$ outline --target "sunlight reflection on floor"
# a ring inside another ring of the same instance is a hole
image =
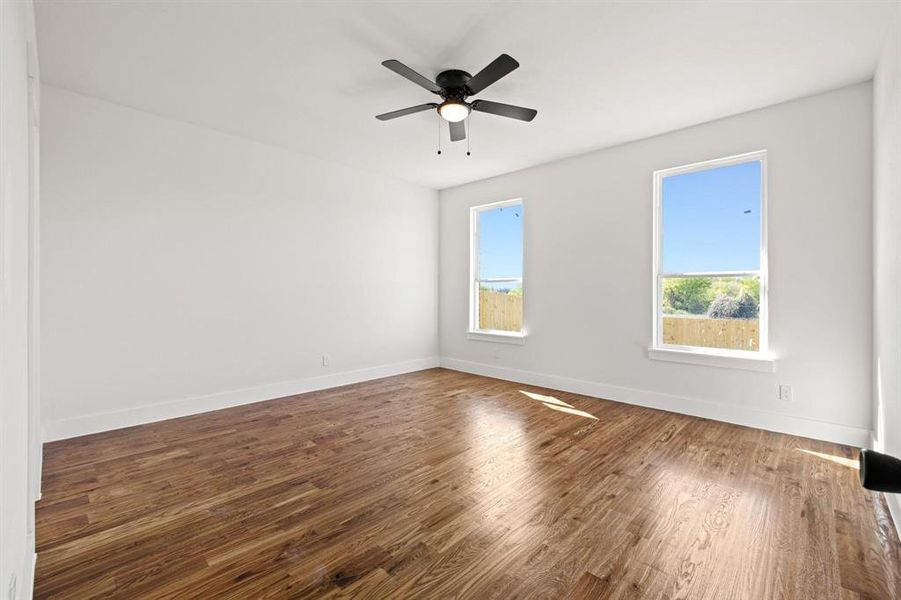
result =
[[[837,464],[859,470],[859,461],[839,456],[831,455],[810,450],[798,448],[799,451]]]
[[[554,397],[521,390],[520,392],[531,399],[541,401],[545,407],[565,413],[592,419],[597,420],[597,417],[586,412],[575,408],[575,407]]]

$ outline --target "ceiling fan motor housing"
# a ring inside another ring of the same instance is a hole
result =
[[[437,75],[436,82],[443,90],[442,97],[449,100],[462,100],[467,96],[472,94],[470,90],[466,87],[472,76],[465,71],[454,69],[441,72]]]

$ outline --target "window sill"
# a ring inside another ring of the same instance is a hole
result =
[[[714,349],[707,350],[682,348],[648,348],[648,355],[650,359],[706,366],[739,369],[769,373],[776,372],[776,361],[771,356],[764,354],[758,356],[743,352],[731,352],[727,350],[718,351]]]
[[[524,345],[526,334],[523,332],[511,332],[491,330],[475,331],[467,331],[467,338],[471,340],[494,342],[518,345]]]

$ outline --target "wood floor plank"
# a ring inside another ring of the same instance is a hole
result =
[[[440,369],[420,372],[47,444],[45,448],[43,494],[37,513],[36,598],[615,598],[901,598],[901,547],[883,497],[862,489],[856,479],[856,449]]]

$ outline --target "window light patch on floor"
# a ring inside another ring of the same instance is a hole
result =
[[[521,390],[520,391],[522,394],[534,400],[540,401],[547,408],[565,413],[592,419],[597,421],[597,417],[586,412],[578,409],[569,404],[554,397]]]
[[[851,459],[845,457],[837,456],[805,449],[798,448],[799,451],[816,457],[825,460],[844,466],[859,470],[859,461]]]

